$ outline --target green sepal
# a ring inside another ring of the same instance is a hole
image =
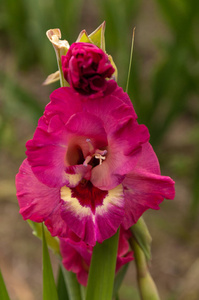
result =
[[[147,227],[147,226],[143,218],[141,216],[140,218],[135,225],[134,225],[130,228],[133,235],[139,245],[144,253],[147,260],[147,261],[151,260],[151,245],[152,239]]]
[[[59,241],[57,237],[52,237],[50,233],[44,225],[44,229],[46,240],[46,242],[49,248],[57,255],[61,256],[60,252]],[[28,223],[33,230],[33,235],[34,235],[40,239],[42,240],[42,223],[37,223],[30,220],[27,220]]]
[[[100,48],[105,52],[105,20],[98,28],[89,35],[89,38],[92,42],[94,44]]]
[[[136,263],[137,278],[140,295],[142,300],[160,300],[160,299],[157,288],[153,279],[149,271],[147,262],[146,257],[142,249],[135,239],[133,237],[129,240],[132,250],[134,251],[135,265]]]
[[[115,81],[117,82],[118,74],[117,68],[115,64],[111,55],[108,55],[109,60],[111,63],[115,70],[112,76]]]
[[[55,281],[54,279],[52,267],[49,254],[45,236],[45,233],[43,223],[42,226],[42,232],[43,250],[43,300],[59,300],[58,297]]]
[[[0,299],[3,300],[10,300],[6,287],[6,285],[5,285],[1,271],[0,272]]]
[[[76,41],[76,42],[91,43],[92,43],[92,42],[87,33],[86,30],[82,30],[79,35]]]
[[[86,30],[82,30],[79,35],[76,42],[80,42],[91,43],[102,49],[105,53],[105,22],[103,22],[98,28],[89,35],[87,34]]]

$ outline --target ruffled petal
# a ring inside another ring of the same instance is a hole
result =
[[[89,152],[89,146],[88,141],[90,141],[91,145],[96,149],[100,148],[101,149],[107,146],[107,135],[104,128],[103,123],[98,117],[94,115],[87,112],[80,112],[82,113],[77,113],[71,117],[66,125],[66,127],[68,131],[72,135],[76,137],[74,143],[78,144],[82,150],[85,158],[88,155],[91,150]],[[78,142],[77,137],[79,137],[80,141],[81,142]]]
[[[60,238],[60,248],[62,256],[62,262],[65,268],[69,271],[76,273],[77,277],[79,283],[85,286],[86,286],[88,277],[88,273],[92,255],[92,252],[93,248],[82,241],[70,230],[69,229],[67,238]]]
[[[61,198],[65,204],[62,208],[62,217],[67,223],[71,230],[75,232],[82,240],[90,245],[94,246],[97,240],[99,243],[113,235],[117,230],[122,220],[124,213],[123,207],[124,203],[123,196],[123,189],[121,185],[110,191],[101,191],[96,188],[90,192],[79,190],[74,190],[64,186],[61,190]]]
[[[149,139],[149,135],[148,130],[144,125],[138,125],[137,122],[132,119],[126,119],[123,124],[118,125],[119,128],[108,138],[108,142],[107,155],[105,161],[100,165],[94,168],[91,175],[91,181],[94,185],[103,190],[106,189],[111,189],[115,187],[122,182],[126,174],[128,174],[136,165],[140,155],[141,155],[142,145],[144,143]]]
[[[82,98],[79,94],[69,87],[61,87],[52,92],[50,96],[51,102],[46,106],[44,114],[46,121],[48,121],[55,115],[59,115],[60,119],[65,123],[67,122],[72,115],[83,110],[82,105]]]
[[[140,217],[146,210],[150,208],[155,209],[159,209],[159,204],[165,199],[174,199],[175,195],[174,182],[170,177],[164,176],[159,175],[159,164],[156,156],[150,144],[146,143],[143,147],[142,151],[142,155],[135,169],[131,173],[127,175],[123,182],[125,201],[125,214],[124,219],[122,223],[125,229],[126,229],[135,224]]]
[[[16,176],[16,182],[17,196],[20,208],[20,212],[25,220],[29,219],[36,222],[43,222],[49,216],[60,201],[60,196],[59,189],[55,188],[50,188],[39,181],[35,176],[32,171],[27,159],[22,163],[19,172]]]
[[[77,149],[73,148],[73,160],[71,164],[68,160],[69,147],[71,147],[72,140],[74,140],[74,134],[71,138],[71,132],[67,130],[66,126],[61,121],[58,116],[54,116],[50,121],[47,131],[40,127],[37,127],[34,137],[26,143],[27,150],[26,152],[29,164],[30,164],[33,172],[38,179],[40,181],[50,187],[61,187],[65,185],[73,187],[77,185],[87,173],[89,173],[91,169],[91,166],[81,165],[76,165],[81,157],[81,153],[79,154]],[[81,143],[81,138],[76,138],[76,143]],[[85,159],[82,158],[82,164]],[[84,142],[86,143],[88,149],[88,143]]]
[[[52,212],[47,218],[45,221],[45,224],[52,236],[67,237],[69,233],[69,229],[65,221],[62,219],[61,214],[61,207],[63,204],[61,199],[60,201],[53,211]]]

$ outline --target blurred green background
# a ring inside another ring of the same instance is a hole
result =
[[[160,161],[162,174],[171,176],[176,182],[176,199],[172,201],[164,201],[159,212],[153,211],[145,212],[145,219],[153,238],[152,252],[153,258],[150,269],[163,300],[195,300],[199,299],[199,223],[198,219],[199,205],[199,41],[199,0],[95,0],[64,0],[0,0],[0,173],[0,267],[13,300],[28,300],[41,299],[41,242],[32,236],[30,229],[18,213],[18,206],[15,194],[14,178],[22,161],[25,157],[25,142],[31,138],[38,120],[49,100],[49,94],[59,85],[41,86],[47,75],[57,70],[54,50],[45,35],[46,30],[60,27],[63,39],[67,39],[70,44],[75,41],[80,31],[85,28],[89,34],[106,19],[106,51],[113,56],[119,72],[119,84],[125,89],[128,68],[133,27],[136,27],[132,70],[129,85],[129,94],[138,115],[138,121],[147,125],[150,131],[152,144]],[[139,299],[136,290],[135,268],[133,262],[120,291],[120,300]],[[56,262],[53,257],[54,267],[56,272]]]

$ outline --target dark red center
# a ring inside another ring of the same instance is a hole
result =
[[[108,193],[108,191],[105,191],[101,190],[94,186],[93,185],[90,181],[81,181],[75,188],[71,188],[71,193],[72,197],[74,197],[78,199],[79,203],[83,206],[90,207],[93,213],[95,213],[95,211],[96,207],[102,205],[104,199]]]

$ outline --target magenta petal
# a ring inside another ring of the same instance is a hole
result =
[[[55,188],[50,188],[42,183],[37,179],[33,173],[29,164],[28,163],[27,158],[22,164],[19,170],[19,172],[16,176],[16,182],[17,196],[19,203],[20,208],[20,212],[25,220],[29,219],[36,222],[43,222],[52,212],[58,203],[59,203],[60,199],[59,189]]]
[[[52,92],[50,96],[51,102],[47,105],[45,109],[44,116],[45,117],[47,121],[53,117],[55,115],[59,115],[59,116],[63,122],[64,123],[66,123],[72,115],[80,111],[82,111],[82,97],[72,89],[68,87],[61,87]]]
[[[124,229],[121,225],[120,228],[120,233],[119,238],[118,249],[116,265],[116,272],[125,264],[133,260],[133,253],[134,252],[130,251],[130,246],[128,241],[130,237],[132,237],[130,230],[124,230]]]
[[[66,223],[62,218],[61,215],[61,211],[62,201],[59,202],[59,203],[45,221],[45,224],[52,236],[67,237],[68,235],[68,231],[69,231],[68,227]]]
[[[87,112],[80,112],[82,113],[77,113],[71,117],[66,125],[67,130],[70,132],[74,135],[78,137],[78,136],[85,137],[84,142],[88,144],[87,139],[90,139],[92,143],[94,148],[100,148],[107,146],[107,137],[103,124],[102,120],[101,120],[96,116]],[[82,145],[81,149],[84,149],[84,146]],[[85,156],[88,155],[87,153]]]
[[[118,272],[120,268],[124,265],[128,263],[134,259],[133,255],[133,251],[129,251],[126,255],[122,257],[118,256],[117,258],[116,265],[116,272]]]
[[[174,185],[174,181],[170,177],[164,176],[159,175],[159,165],[155,154],[152,148],[148,142],[143,148],[142,155],[135,169],[131,173],[127,175],[123,183],[125,199],[125,217],[122,223],[125,229],[129,228],[131,226],[136,223],[139,218],[146,210],[150,208],[155,209],[159,209],[159,204],[165,199],[173,199],[175,195]]]
[[[128,105],[129,108],[133,114],[136,120],[137,118],[137,116],[133,108],[132,102],[131,101],[127,93],[123,91],[123,89],[117,85],[117,88],[114,90],[113,95],[115,97],[122,100],[126,105]]]
[[[130,248],[130,246],[128,240],[132,237],[132,233],[131,232],[129,228],[129,230],[125,230],[122,225],[121,227],[120,225],[120,231],[118,247],[118,256],[123,256],[127,254]]]
[[[92,254],[92,247],[86,244],[82,241],[69,234],[69,237],[64,239],[60,239],[60,246],[62,257],[63,257],[62,262],[65,268],[69,271],[76,273],[77,277],[79,283],[85,286],[86,286],[88,277],[88,273]]]
[[[144,125],[138,125],[137,122],[132,119],[127,118],[127,120],[124,120],[123,124],[118,125],[119,128],[108,138],[108,144],[106,160],[100,165],[94,168],[91,175],[91,181],[94,185],[103,190],[106,189],[111,189],[115,187],[122,182],[126,174],[128,174],[136,165],[140,155],[141,155],[142,145],[144,143],[149,139],[149,135],[148,130]]]
[[[27,150],[26,152],[29,164],[30,164],[34,174],[42,183],[46,184],[51,187],[58,187],[62,186],[67,183],[67,178],[65,178],[65,159],[67,148],[67,133],[63,124],[61,130],[54,132],[47,132],[41,128],[37,127],[34,137],[26,143]],[[56,126],[57,121],[57,117],[54,117],[51,121],[53,127],[53,120]]]
[[[94,246],[97,240],[100,244],[104,240],[112,236],[117,230],[122,220],[124,214],[124,210],[123,189],[121,185],[110,191],[109,190],[107,195],[104,197],[102,205],[97,205],[94,212],[92,206],[88,203],[83,204],[78,198],[75,197],[74,198],[70,188],[64,187],[61,190],[61,197],[64,201],[64,205],[62,209],[62,217],[67,223],[71,230],[75,232],[82,240],[92,246]]]
[[[71,150],[73,158],[73,165],[71,166],[68,160],[68,149],[71,139],[71,134],[56,115],[50,121],[48,128],[50,129],[47,133],[43,128],[38,127],[32,140],[28,141],[26,145],[27,149],[26,153],[33,172],[38,179],[43,183],[51,187],[61,187],[65,185],[73,187],[77,185],[81,180],[85,176],[89,177],[88,173],[90,172],[91,166],[77,165],[79,157],[79,153],[75,157],[75,148]],[[73,139],[78,143],[79,139],[73,135]],[[84,138],[87,148],[88,150],[88,143],[86,142],[86,138]],[[83,157],[81,163],[83,163],[84,159]],[[81,145],[81,138],[80,143]]]

